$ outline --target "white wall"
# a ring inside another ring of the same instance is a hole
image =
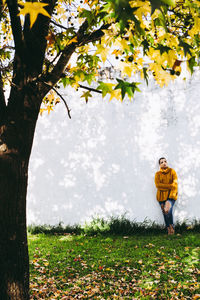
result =
[[[71,90],[66,89],[66,100],[71,110],[72,120],[68,118],[65,106],[61,102],[51,114],[40,117],[38,122],[30,164],[28,194],[28,224],[57,224],[61,221],[65,224],[73,224],[82,222],[95,215],[104,216],[121,215],[127,211],[127,217],[132,220],[143,221],[146,217],[161,224],[163,221],[158,204],[155,199],[154,175],[158,168],[157,160],[161,156],[166,156],[170,164],[177,172],[179,179],[179,197],[175,209],[175,220],[200,218],[200,103],[199,99],[200,89],[200,74],[194,74],[192,80],[172,83],[167,89],[161,89],[153,84],[141,87],[143,93],[137,93],[133,101],[127,100],[123,103],[114,100],[110,102],[99,98],[95,95],[86,105],[82,98]]]

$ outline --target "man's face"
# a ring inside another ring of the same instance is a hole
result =
[[[164,169],[168,168],[168,164],[166,159],[161,159],[160,162],[160,166],[163,170]]]

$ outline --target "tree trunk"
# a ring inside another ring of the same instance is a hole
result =
[[[28,162],[21,159],[15,152],[6,154],[5,147],[7,146],[3,143],[0,147],[0,299],[3,300],[24,300],[29,299],[29,265],[27,240],[26,221],[26,200],[27,182]]]
[[[31,118],[27,117],[25,109],[23,109],[24,117],[14,118],[10,112],[3,123],[0,127],[0,300],[29,300],[29,265],[26,221],[26,200],[28,173],[28,166],[32,145],[33,138],[39,109],[31,113]]]
[[[14,53],[12,76],[12,81],[9,98],[6,100],[4,96],[2,73],[0,69],[0,300],[25,300],[29,299],[29,264],[26,225],[26,202],[27,182],[28,166],[32,145],[33,137],[42,99],[51,88],[52,83],[50,85],[42,83],[41,78],[45,69],[43,66],[47,42],[46,36],[48,35],[50,19],[43,15],[39,15],[33,27],[30,29],[30,17],[26,16],[24,24],[22,28],[20,19],[18,15],[18,7],[17,0],[7,0],[6,2],[9,12],[15,48]],[[52,0],[44,1],[47,5],[47,11],[51,15],[55,6],[58,1]],[[71,51],[65,62],[65,67],[72,53]],[[61,75],[64,70],[60,70]],[[55,79],[59,80],[58,75]]]

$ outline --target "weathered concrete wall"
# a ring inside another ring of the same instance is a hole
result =
[[[120,215],[126,212],[128,217],[132,220],[143,221],[146,217],[159,223],[163,222],[159,207],[155,199],[154,175],[158,168],[157,160],[161,156],[167,156],[170,166],[177,171],[179,182],[179,198],[175,207],[175,220],[200,218],[200,103],[199,99],[200,89],[200,74],[195,74],[191,80],[174,82],[166,89],[161,89],[152,84],[147,88],[144,84],[142,93],[137,93],[133,101],[126,100],[123,104],[114,100],[110,102],[96,97],[85,104],[84,100],[69,90],[65,91],[67,103],[71,109],[72,120],[68,118],[64,105],[61,102],[49,116],[45,115],[39,118],[30,165],[28,196],[28,224],[58,224],[61,220],[65,224],[71,224],[83,222],[93,215],[103,216]]]

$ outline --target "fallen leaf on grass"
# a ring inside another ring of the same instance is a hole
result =
[[[200,294],[195,294],[192,299],[195,300],[200,299]]]

